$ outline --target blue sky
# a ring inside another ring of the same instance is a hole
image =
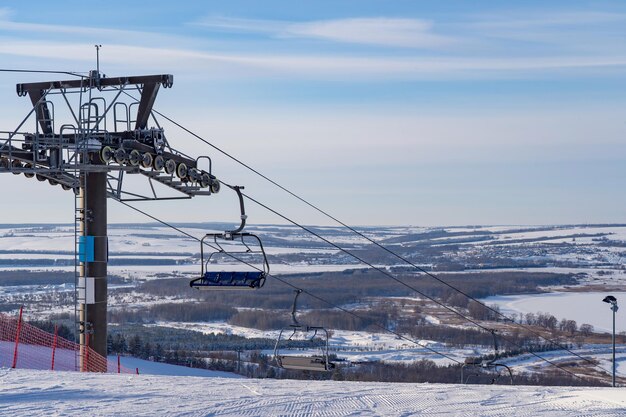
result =
[[[102,71],[108,75],[174,73],[174,89],[161,91],[155,107],[350,223],[434,225],[626,222],[624,185],[626,140],[626,3],[618,1],[497,1],[357,1],[275,2],[109,1],[101,9],[86,8],[84,2],[3,2],[0,6],[0,67],[87,71],[95,65],[94,43],[101,44]],[[2,187],[24,187],[20,205],[10,201],[0,203],[7,221],[72,221],[70,196],[36,182],[2,176]],[[307,223],[321,223],[326,221],[224,159],[215,156],[215,172],[227,181],[245,184],[250,193]],[[143,207],[169,220],[227,220],[233,216],[231,196],[221,195],[213,199],[186,202],[182,213],[179,205],[160,203]],[[41,75],[0,74],[0,129],[13,129],[28,109],[27,100],[14,96],[14,83],[42,79]],[[211,153],[205,148],[166,126],[170,142],[194,154]],[[111,201],[110,221],[129,221],[136,217]],[[277,218],[251,207],[251,217],[257,222],[277,222]],[[52,208],[42,218],[39,209],[42,199]]]

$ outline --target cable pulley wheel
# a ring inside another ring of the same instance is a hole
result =
[[[149,152],[145,152],[142,156],[141,162],[141,166],[144,168],[149,168],[152,166],[153,162],[153,156]]]
[[[35,176],[38,181],[43,182],[47,180],[47,178],[40,174],[36,174]]]
[[[23,166],[21,162],[17,160],[13,160],[11,164],[11,168],[14,169],[21,169]],[[21,173],[17,172],[13,172],[14,175],[18,175]]]
[[[125,163],[126,161],[127,155],[126,151],[122,148],[117,148],[114,153],[114,157],[116,162],[121,165]]]
[[[187,175],[188,180],[192,182],[192,183],[196,181],[197,176],[195,168],[188,168]]]
[[[3,158],[0,158],[0,168],[3,169],[7,169],[9,168],[9,164],[7,159]]]
[[[70,190],[73,188],[65,184],[61,184],[62,189],[68,191],[66,190]]]
[[[190,172],[190,176],[191,180],[195,183],[199,183],[201,179],[202,175],[202,171],[199,170],[195,168],[192,168]]]
[[[24,172],[25,177],[28,178],[32,178],[34,177],[34,173],[32,172]],[[29,169],[33,169],[34,167],[31,163],[25,165],[25,168]]]
[[[128,161],[131,166],[138,166],[140,162],[143,158],[139,151],[135,149],[134,149],[130,152],[129,156]]]
[[[51,179],[48,179],[49,184],[53,186],[55,186],[59,184],[55,179],[49,178]]]
[[[176,162],[172,159],[168,159],[165,163],[165,172],[168,174],[172,174],[176,171],[177,165],[176,167]]]
[[[165,168],[165,162],[166,164],[164,157],[160,155],[158,155],[154,158],[153,165],[154,170],[159,171],[163,170],[164,166]]]
[[[211,179],[208,173],[205,172],[201,174],[199,181],[200,185],[202,188],[206,188],[210,186],[211,182]]]
[[[179,163],[181,164],[178,164],[176,171],[177,176],[181,179],[185,179],[187,177],[188,171],[187,165],[183,163]]]
[[[220,191],[221,185],[219,180],[215,179],[213,179],[210,185],[210,191],[213,193],[217,193]]]
[[[110,146],[106,146],[101,149],[100,153],[100,157],[101,161],[105,164],[107,164],[111,162],[114,156],[114,154],[113,150]]]

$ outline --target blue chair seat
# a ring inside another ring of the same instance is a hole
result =
[[[192,281],[192,286],[197,288],[202,287],[204,288],[211,287],[259,288],[263,285],[265,277],[265,272],[259,271],[248,271],[246,272],[205,272],[204,276],[197,280]]]

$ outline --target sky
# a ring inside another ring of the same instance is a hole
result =
[[[160,90],[155,108],[350,225],[425,225],[625,223],[626,132],[626,3],[619,1],[314,1],[165,1],[135,2],[109,1],[99,8],[72,1],[30,1],[0,1],[0,67],[86,72],[95,67],[95,44],[100,44],[101,71],[109,76],[174,73],[174,87]],[[173,126],[163,123],[171,145],[193,155],[211,155],[214,173],[228,183],[245,185],[247,193],[302,223],[331,224],[328,220]],[[39,182],[9,175],[0,175],[0,185],[6,190],[0,204],[3,222],[73,222],[73,195]],[[226,192],[189,201],[140,203],[141,208],[168,221],[238,221],[235,194]],[[15,83],[65,78],[55,75],[0,73],[0,130],[13,130],[30,110],[29,100],[15,95]],[[146,221],[124,207],[109,201],[109,222]],[[251,223],[277,223],[281,219],[252,204],[247,208]],[[24,129],[34,131],[34,122],[28,121]]]

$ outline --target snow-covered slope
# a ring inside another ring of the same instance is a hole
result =
[[[192,416],[378,416],[530,416],[535,417],[570,416],[626,416],[626,388],[600,388],[473,386],[430,384],[363,383],[326,381],[263,380],[135,375],[101,375],[38,371],[1,369],[0,374],[0,415],[21,416],[45,415],[50,416],[70,415],[93,416],[162,416],[169,415]]]
[[[234,373],[181,366],[144,360],[125,356],[121,358],[121,365],[128,369],[133,370],[138,369],[141,375],[181,376],[205,377],[213,378],[217,377],[224,378],[244,378],[241,376]],[[109,356],[109,360],[114,362],[117,358],[114,356]]]

